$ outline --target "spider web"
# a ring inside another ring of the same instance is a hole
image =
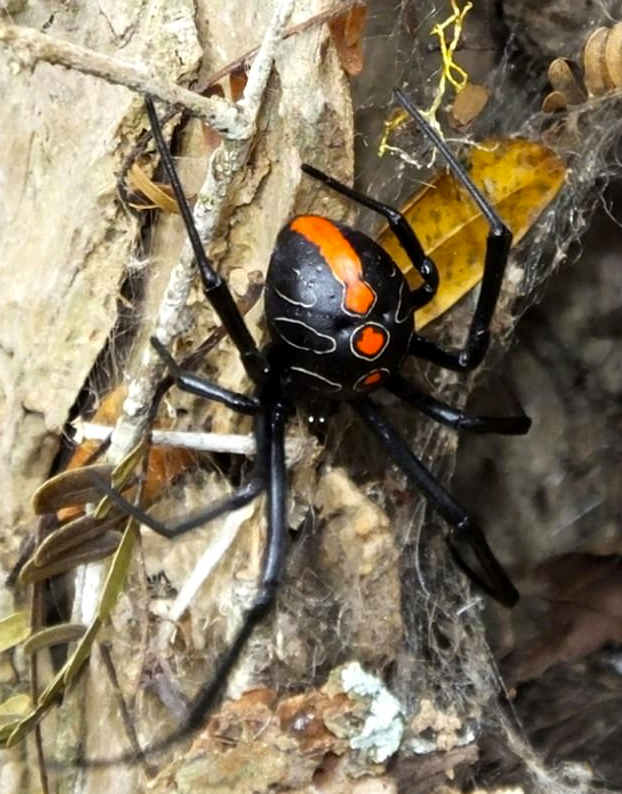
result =
[[[619,99],[612,97],[595,98],[555,119],[540,112],[541,98],[546,91],[546,59],[561,54],[578,60],[587,27],[615,22],[619,4],[602,3],[588,16],[570,17],[563,32],[535,48],[530,38],[538,26],[537,10],[530,8],[532,27],[524,31],[523,8],[509,8],[503,24],[482,6],[471,10],[456,57],[474,82],[484,82],[492,94],[487,107],[469,130],[468,137],[476,140],[489,134],[530,137],[553,146],[569,163],[568,185],[514,252],[509,268],[509,285],[496,319],[496,356],[498,362],[510,343],[517,321],[543,294],[551,274],[581,253],[580,240],[609,181],[620,173],[615,150],[619,136],[615,120]],[[495,665],[478,629],[477,607],[466,613],[462,578],[452,579],[447,567],[421,538],[421,528],[413,516],[411,504],[401,512],[387,504],[393,527],[399,528],[403,614],[405,622],[405,647],[396,664],[395,687],[416,713],[423,693],[432,693],[441,712],[456,706],[465,719],[462,727],[478,725],[483,713],[489,731],[496,721],[507,737],[507,746],[523,760],[527,774],[546,790],[561,790],[574,785],[576,771],[569,767],[556,779],[540,766],[521,737],[523,726],[512,730],[503,711],[498,711],[494,694],[499,684]],[[380,83],[369,77],[356,85],[359,179],[378,196],[397,203],[413,190],[408,167],[397,154],[390,163],[377,161],[378,138],[377,113],[384,105],[387,84],[407,85],[422,108],[429,106],[439,90],[439,49],[423,33],[449,16],[449,4],[401,3],[395,8],[401,24],[394,25],[380,14],[371,21],[368,43]],[[523,460],[514,487],[519,495],[517,509],[504,521],[507,503],[502,496],[489,513],[486,477],[487,441],[478,439],[484,461],[480,466],[465,453],[462,467],[475,471],[462,490],[463,503],[473,508],[504,562],[516,565],[543,558],[540,539],[534,538],[531,548],[529,533],[538,530],[537,518],[521,521],[521,474],[525,472],[528,439],[498,443],[501,470],[504,452]],[[455,440],[444,431],[404,415],[399,428],[411,433],[411,443],[446,483],[452,474]],[[418,375],[431,391],[455,402],[461,393],[452,374],[419,369]],[[459,338],[473,304],[467,303],[442,320],[442,329],[433,328],[444,340]],[[496,400],[488,395],[486,407],[498,412],[508,412],[507,384],[495,379],[501,394]],[[411,160],[416,144],[405,136],[396,146]],[[602,539],[610,521],[597,528],[597,517],[589,539],[593,548],[597,531]],[[443,527],[429,514],[423,531],[426,536],[431,522],[440,535]],[[386,491],[395,493],[394,472],[385,479]],[[568,537],[563,548],[581,548],[581,540]],[[551,544],[564,519],[551,522]],[[515,388],[520,396],[529,395],[529,386],[519,382]],[[416,30],[415,47],[407,31],[408,19]],[[453,133],[454,145],[459,145],[463,133]],[[610,519],[615,519],[615,501],[610,506]],[[477,373],[476,379],[490,380],[486,373]],[[611,471],[609,488],[614,487],[615,471]],[[448,90],[441,107],[452,101]],[[609,279],[614,294],[620,283]],[[616,372],[613,357],[609,372]],[[598,311],[593,304],[587,311]]]
[[[456,58],[475,82],[483,81],[492,93],[487,107],[468,132],[475,140],[493,132],[505,136],[525,135],[553,146],[567,161],[570,167],[566,188],[514,252],[509,268],[509,286],[496,321],[497,363],[504,354],[522,314],[541,300],[551,275],[581,254],[581,239],[608,183],[620,173],[617,156],[619,99],[614,96],[594,98],[554,119],[540,112],[541,97],[546,93],[546,60],[561,55],[577,60],[589,28],[613,22],[620,11],[618,3],[603,3],[578,17],[569,16],[566,27],[553,38],[546,7],[539,18],[534,3],[527,9],[509,4],[500,28],[484,7],[472,9]],[[490,735],[496,722],[507,743],[505,750],[485,741],[488,765],[495,759],[501,768],[519,758],[537,789],[562,791],[576,786],[576,768],[562,768],[558,777],[541,765],[522,737],[530,723],[510,725],[503,710],[497,710],[494,692],[498,684],[496,668],[478,631],[478,616],[461,611],[465,602],[460,580],[452,581],[447,569],[422,543],[407,509],[393,524],[402,529],[402,613],[405,619],[406,653],[399,658],[396,677],[399,694],[416,709],[421,693],[435,692],[437,705],[458,705],[468,724],[477,724],[482,711]],[[570,477],[570,519],[553,511],[559,497],[551,504],[550,535],[541,529],[538,510],[529,506],[530,488],[543,490],[547,487],[526,472],[534,465],[541,479],[549,475],[546,464],[579,469],[579,457],[553,462],[547,451],[531,452],[528,438],[491,444],[485,437],[468,443],[460,462],[463,468],[461,498],[476,513],[502,560],[526,570],[549,555],[558,550],[606,547],[606,533],[619,512],[611,493],[617,473],[606,457],[614,453],[607,440],[591,475]],[[431,103],[439,84],[438,51],[424,43],[422,32],[447,17],[449,4],[417,4],[416,15],[419,48],[410,46],[403,27],[383,31],[381,19],[376,37],[371,37],[380,60],[381,86],[376,90],[363,86],[358,94],[364,132],[358,149],[364,163],[362,180],[374,185],[374,192],[399,201],[408,180],[408,167],[399,162],[381,171],[367,153],[375,150],[372,114],[389,76],[411,87],[423,108]],[[431,461],[445,483],[453,470],[454,440],[437,428],[410,426],[406,416],[401,427],[411,427],[413,447]],[[506,370],[505,379],[491,378],[501,394],[496,398],[489,391],[483,404],[493,412],[507,412],[507,379],[514,373],[513,387],[531,414],[556,422],[544,395],[538,403],[528,400],[536,381],[517,377],[516,369],[524,360],[517,351],[514,370]],[[555,311],[559,311],[561,294],[582,304],[585,323],[614,307],[620,279],[615,275],[600,276],[604,263],[593,278],[612,291],[611,299],[583,305],[586,277],[577,286],[580,295],[573,297],[562,274]],[[429,370],[419,374],[434,392],[457,397],[454,376]],[[467,317],[461,306],[442,322],[441,338],[456,338]],[[551,754],[552,761],[590,757],[590,750],[579,742],[566,756]],[[609,506],[593,513],[589,526],[576,518],[595,501]],[[496,617],[496,641],[503,646],[510,622]],[[504,455],[519,461],[513,481],[504,466]],[[611,403],[602,422],[604,437],[616,413]],[[504,476],[502,496],[490,499],[490,490]],[[559,544],[561,529],[569,521],[577,528]],[[609,358],[607,371],[617,384],[615,354]],[[586,392],[574,424],[590,410]],[[617,779],[603,749],[599,749],[605,769]],[[397,145],[412,158],[412,143]],[[414,10],[407,4],[399,4],[404,17]],[[477,378],[490,382],[492,373],[478,373]],[[578,348],[574,352],[583,362],[589,359]],[[546,324],[539,333],[549,333],[552,323]],[[538,24],[546,30],[538,40]],[[561,330],[564,341],[574,336]],[[590,364],[600,370],[592,353]],[[603,406],[602,393],[597,396],[597,405]],[[594,267],[589,256],[583,267]],[[526,610],[534,607],[528,597]]]

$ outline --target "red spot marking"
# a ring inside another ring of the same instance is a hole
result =
[[[354,341],[354,347],[360,354],[366,357],[372,358],[378,355],[387,343],[387,335],[384,329],[374,326],[368,325],[357,331]]]
[[[361,376],[357,382],[354,385],[353,390],[359,392],[363,392],[373,388],[376,388],[389,374],[388,370],[384,369],[377,369],[367,373],[366,375]]]
[[[345,291],[343,306],[345,310],[353,314],[366,315],[374,305],[376,296],[370,286],[363,280],[362,265],[357,254],[338,228],[330,220],[317,216],[299,216],[292,221],[290,228],[304,237],[316,246],[336,279],[344,285]]]
[[[376,384],[382,380],[384,373],[378,371],[374,371],[367,375],[362,381],[363,385],[367,386],[371,386]]]

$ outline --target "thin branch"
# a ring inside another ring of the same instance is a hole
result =
[[[339,16],[346,14],[351,9],[363,5],[362,0],[342,0],[341,4],[336,8],[312,16],[302,22],[292,26],[285,31],[282,38],[284,40],[334,20]],[[197,90],[203,92],[233,72],[237,71],[252,61],[258,52],[259,47],[254,47],[242,55],[224,65],[216,72],[211,74],[207,80]]]
[[[150,67],[130,63],[39,32],[31,28],[0,24],[0,42],[9,46],[12,54],[22,67],[30,67],[40,61],[62,66],[82,72],[151,96],[178,108],[185,109],[230,139],[248,139],[251,133],[247,118],[242,110],[218,96],[205,97],[168,81],[155,77]]]

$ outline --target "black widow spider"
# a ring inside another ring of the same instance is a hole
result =
[[[197,729],[214,703],[252,630],[270,609],[282,577],[288,542],[288,526],[285,506],[287,478],[284,450],[284,428],[296,408],[303,411],[316,429],[344,402],[349,403],[380,441],[392,459],[450,526],[448,544],[457,563],[482,590],[509,608],[518,601],[518,592],[493,554],[480,527],[429,472],[368,395],[381,386],[435,420],[456,429],[507,434],[525,434],[531,424],[527,416],[495,417],[471,416],[419,391],[397,373],[401,364],[409,354],[452,370],[469,371],[481,363],[489,344],[489,327],[498,298],[512,235],[438,135],[399,89],[394,95],[439,151],[489,224],[483,279],[464,349],[445,350],[415,332],[414,311],[430,301],[438,289],[438,273],[402,213],[344,185],[309,165],[301,166],[305,174],[384,217],[424,282],[413,291],[388,254],[363,232],[319,216],[301,215],[288,222],[278,235],[265,281],[265,312],[271,340],[263,350],[258,349],[228,289],[205,254],[150,97],[146,105],[155,140],[189,235],[205,294],[238,350],[247,373],[256,386],[255,396],[246,396],[223,388],[191,372],[179,369],[165,347],[155,338],[151,341],[180,389],[255,417],[256,456],[248,479],[229,496],[216,501],[207,508],[167,527],[130,503],[98,477],[98,485],[122,509],[164,537],[173,538],[247,503],[264,490],[267,494],[267,531],[258,590],[231,645],[220,659],[214,677],[203,685],[191,704],[186,721],[170,736],[145,748],[147,753],[159,750]]]

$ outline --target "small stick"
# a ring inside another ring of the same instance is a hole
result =
[[[252,133],[244,111],[218,96],[205,97],[168,81],[156,77],[148,66],[135,64],[82,47],[56,37],[41,33],[31,28],[0,24],[0,42],[10,47],[13,56],[25,67],[29,67],[40,61],[62,66],[82,72],[151,96],[178,108],[183,109],[200,118],[216,130],[231,139],[246,139]]]

